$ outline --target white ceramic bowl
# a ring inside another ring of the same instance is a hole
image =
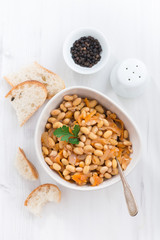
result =
[[[132,159],[130,163],[125,172],[125,176],[132,171],[137,163],[140,157],[141,149],[141,143],[140,136],[138,132],[137,128],[134,123],[130,118],[127,113],[110,99],[103,94],[95,90],[85,87],[71,87],[66,89],[65,89],[54,96],[47,104],[43,110],[41,114],[37,123],[35,134],[35,147],[37,156],[39,161],[46,172],[54,180],[58,183],[66,187],[71,189],[80,190],[84,191],[101,189],[109,186],[119,181],[120,179],[119,175],[113,177],[105,181],[98,186],[93,187],[89,186],[79,186],[73,183],[68,182],[61,178],[55,171],[51,170],[44,160],[41,149],[41,136],[44,131],[47,120],[50,115],[50,111],[58,107],[62,101],[64,95],[68,95],[77,94],[82,97],[88,97],[86,98],[96,99],[101,105],[110,110],[116,113],[120,119],[124,122],[125,126],[128,130],[130,135],[130,139],[133,144],[133,150]]]
[[[66,63],[72,70],[81,74],[92,74],[97,72],[103,68],[106,64],[110,55],[110,48],[108,42],[105,37],[101,32],[91,28],[81,28],[79,29],[74,31],[70,33],[68,37],[66,39],[63,46],[63,56]],[[74,62],[71,55],[70,50],[73,45],[74,42],[80,38],[86,36],[91,36],[98,40],[102,48],[101,57],[100,61],[92,67],[90,68],[80,66]]]

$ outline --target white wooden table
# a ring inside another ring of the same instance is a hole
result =
[[[0,171],[0,240],[7,240],[49,240],[53,239],[60,240],[82,240],[94,240],[101,239],[116,240],[121,239],[128,240],[160,240],[160,146],[160,109],[159,105],[160,95],[160,0],[154,0],[91,0],[41,0],[37,1],[33,0],[24,1],[20,0],[0,0],[0,7],[0,127],[0,156],[1,160]],[[54,183],[52,179],[47,175],[38,163],[35,154],[33,140],[36,123],[43,106],[21,129],[18,125],[14,110],[4,98],[10,87],[1,76],[35,60],[59,74],[65,80],[66,86],[81,85],[92,87],[104,93],[113,99],[128,112],[138,125],[142,135],[143,143],[143,155],[140,162],[131,174],[127,178],[134,191],[139,207],[139,214],[132,219],[128,214],[123,194],[121,182],[104,190],[86,193],[66,189],[60,186],[62,193],[62,200],[59,205],[49,204],[43,209],[42,218],[37,218],[31,215],[23,205],[26,197],[34,188],[40,184],[48,182]],[[100,72],[91,76],[81,76],[71,71],[66,65],[62,56],[62,45],[65,38],[70,31],[82,26],[94,27],[103,31],[110,43],[112,50],[112,55],[107,66]],[[119,97],[112,90],[109,81],[110,70],[117,61],[129,57],[135,57],[141,59],[147,65],[151,78],[150,84],[144,95],[138,98],[130,100]],[[22,147],[38,169],[40,177],[38,182],[32,183],[23,180],[17,173],[14,167],[14,160],[18,145]]]

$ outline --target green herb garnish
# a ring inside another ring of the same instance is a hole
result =
[[[78,134],[80,130],[80,126],[79,125],[75,125],[72,131],[70,128],[70,127],[63,125],[65,126],[56,129],[53,134],[57,137],[59,137],[57,138],[61,137],[61,141],[66,141],[72,144],[77,144],[79,143]]]

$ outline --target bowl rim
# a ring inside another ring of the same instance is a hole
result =
[[[40,126],[41,121],[46,110],[55,99],[56,98],[69,90],[75,90],[79,89],[84,90],[88,90],[93,92],[103,97],[109,102],[110,102],[120,110],[128,119],[134,127],[135,131],[136,129],[137,136],[139,140],[139,153],[137,159],[132,166],[133,167],[129,170],[125,170],[123,175],[127,176],[131,173],[139,161],[141,156],[142,150],[142,144],[140,132],[137,126],[131,118],[126,112],[123,108],[116,103],[110,98],[104,94],[94,89],[86,87],[80,86],[73,86],[65,89],[56,94],[55,96],[51,98],[43,109],[41,113],[37,122],[34,137],[34,143],[36,152],[36,156],[41,165],[48,175],[55,181],[62,186],[67,188],[69,189],[83,191],[94,191],[109,187],[116,183],[120,182],[120,178],[119,174],[114,177],[116,178],[112,178],[112,182],[109,182],[108,185],[105,185],[101,184],[97,186],[94,187],[94,188],[90,186],[85,186],[85,188],[84,189],[82,185],[81,187],[72,183],[69,183],[69,185],[66,185],[66,181],[63,179],[62,183],[58,178],[53,176],[49,170],[48,167],[44,160],[42,163],[40,153],[38,149],[38,133]]]
[[[107,38],[105,37],[104,33],[100,31],[95,28],[83,27],[76,29],[70,32],[67,36],[64,42],[63,43],[63,57],[68,67],[74,71],[80,74],[89,75],[89,74],[93,74],[101,70],[106,64],[107,63],[110,56],[110,45]],[[74,37],[72,36],[74,36],[80,32],[82,32],[83,31],[92,31],[94,35],[94,33],[95,33],[100,36],[100,38],[99,40],[97,36],[99,43],[101,38],[103,39],[105,44],[107,48],[107,53],[106,57],[102,60],[99,61],[99,65],[97,68],[95,63],[95,69],[94,66],[91,68],[85,68],[86,71],[84,71],[84,67],[82,67],[78,65],[79,69],[74,66],[78,66],[77,65],[73,60],[73,64],[70,64],[70,62],[68,60],[67,54],[66,54],[68,46],[68,41]]]

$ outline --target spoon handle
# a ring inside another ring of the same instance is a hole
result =
[[[117,160],[119,173],[123,184],[124,193],[127,205],[129,212],[130,215],[132,216],[136,216],[138,212],[138,210],[137,205],[131,190],[129,184],[128,184],[124,175],[122,169],[118,160],[116,159]]]

